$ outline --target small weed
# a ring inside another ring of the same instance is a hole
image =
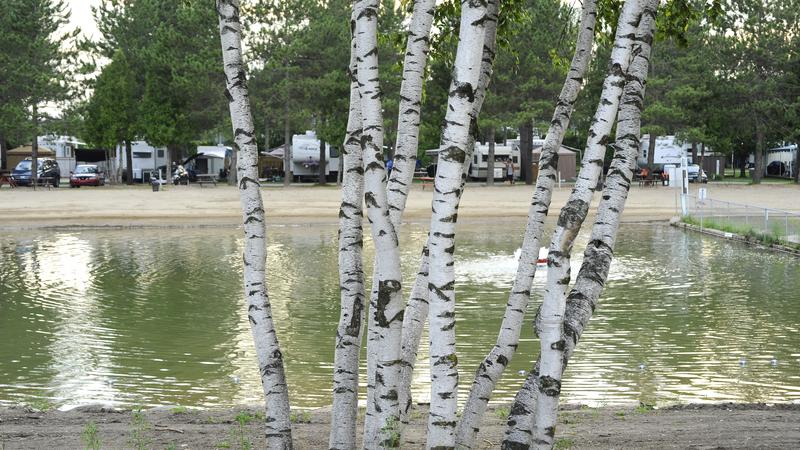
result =
[[[98,434],[98,430],[96,425],[93,421],[89,421],[85,426],[83,431],[81,435],[82,441],[84,442],[86,450],[99,450],[101,447],[101,443]]]
[[[651,404],[646,404],[642,402],[641,401],[637,407],[636,406],[635,412],[641,414],[646,413],[651,411],[655,409],[655,406]]]
[[[381,445],[382,448],[399,448],[400,444],[399,421],[397,417],[391,416],[387,421],[384,426],[381,430],[381,434],[386,434],[387,438]]]
[[[265,413],[260,411],[259,411],[254,414],[254,418],[259,421],[264,421],[265,419]]]
[[[614,413],[615,416],[624,419],[625,417],[625,412],[621,411],[619,411]]]
[[[170,412],[173,414],[185,414],[191,411],[185,406],[176,406],[172,408],[171,407]]]
[[[556,441],[554,445],[554,449],[568,449],[573,447],[574,446],[574,442],[570,439],[566,438],[561,438]]]
[[[507,419],[510,413],[510,412],[509,408],[505,407],[497,407],[499,408],[495,409],[494,414],[497,418],[502,419]]]
[[[311,413],[307,411],[303,411],[298,413],[293,411],[290,415],[290,421],[293,423],[311,423]]]
[[[226,441],[222,441],[222,442],[217,443],[215,447],[218,448],[222,449],[226,449],[231,448],[231,444],[230,443]]]
[[[252,450],[253,445],[248,438],[246,432],[246,427],[254,418],[254,416],[245,411],[240,411],[235,417],[237,425],[236,429],[232,433],[232,437],[238,444],[238,448],[241,450]]]
[[[172,442],[167,446],[165,450],[177,450],[177,446],[175,442]]]
[[[254,416],[245,411],[241,411],[235,416],[234,420],[242,426],[247,425],[254,419]]]
[[[147,434],[147,433],[152,427],[142,411],[141,407],[132,410],[131,431],[131,435],[130,442],[131,446],[137,450],[144,450],[149,448],[151,441]]]
[[[424,416],[423,412],[419,410],[415,409],[409,414],[409,418],[412,420],[422,419]]]

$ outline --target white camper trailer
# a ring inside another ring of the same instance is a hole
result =
[[[294,176],[301,181],[305,179],[312,180],[317,180],[319,175],[320,155],[320,142],[314,131],[306,131],[306,134],[294,135],[292,139],[292,171]],[[326,142],[326,153],[325,170],[326,178],[330,181],[335,180],[338,174],[339,166],[339,153],[337,148]]]
[[[510,157],[515,167],[514,175],[516,180],[520,175],[520,153],[518,141],[508,141],[507,145],[496,144],[494,152],[494,180],[504,180],[506,177],[506,172],[505,161]],[[487,180],[489,148],[488,143],[475,143],[473,158],[469,171],[469,178],[473,180]]]
[[[223,171],[227,169],[231,161],[232,151],[232,147],[228,146],[218,145],[216,146],[197,146],[197,158],[193,160],[193,170],[198,174],[210,174],[218,177]]]
[[[133,180],[139,182],[149,182],[151,173],[158,172],[159,167],[166,165],[166,147],[154,147],[144,141],[133,141],[131,144]],[[116,165],[123,173],[127,167],[126,150],[125,144],[117,146],[117,156]],[[170,175],[162,172],[161,177],[167,178]]]
[[[687,142],[683,143],[676,142],[676,137],[672,135],[660,136],[656,138],[653,161],[655,165],[660,166],[666,164],[670,164],[680,166],[682,156],[689,156],[689,162],[695,163],[691,159],[691,144]],[[641,137],[641,146],[638,161],[639,165],[643,166],[647,164],[649,151],[649,135],[646,134]]]

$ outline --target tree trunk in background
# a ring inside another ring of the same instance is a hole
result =
[[[266,264],[266,234],[265,213],[258,181],[258,150],[247,88],[246,74],[241,51],[241,29],[238,0],[217,0],[217,7],[226,84],[235,143],[241,152],[238,163],[240,201],[243,213],[244,247],[243,262],[244,292],[248,305],[248,317],[254,340],[265,401],[266,444],[269,449],[292,449],[290,409],[282,355],[275,331],[267,289]]]
[[[370,297],[376,301],[370,307],[371,324],[375,331],[369,333],[368,339],[377,351],[375,355],[373,394],[368,402],[364,431],[364,448],[381,448],[397,446],[395,429],[399,424],[399,407],[397,389],[404,304],[402,293],[402,277],[398,240],[395,229],[390,219],[386,190],[386,170],[383,158],[383,121],[378,69],[377,32],[377,22],[379,2],[375,0],[357,0],[354,4],[356,18],[357,76],[361,98],[363,159],[364,167],[365,200],[375,251],[375,264],[373,290]]]
[[[697,163],[698,157],[697,159],[698,152],[697,143],[692,141],[691,146],[691,164],[697,164]]]
[[[797,142],[795,150],[795,154],[792,174],[793,174],[795,184],[796,183],[800,183],[800,142]]]
[[[496,344],[477,369],[468,400],[465,404],[458,430],[458,448],[472,448],[485,410],[494,388],[516,352],[525,313],[527,309],[545,222],[557,177],[558,152],[567,129],[575,103],[583,85],[583,80],[591,59],[597,11],[596,0],[584,0],[575,53],[556,106],[551,124],[542,147],[539,164],[540,169],[530,208],[516,276],[508,301]]]
[[[39,127],[38,109],[35,103],[32,108],[33,132],[31,159],[32,159],[31,172],[31,178],[33,189],[36,190],[38,182],[38,125]]]
[[[657,137],[659,137],[654,133],[650,133],[648,145],[647,167],[651,170],[654,168],[655,149]]]
[[[432,205],[432,213],[428,246],[430,262],[428,282],[430,307],[428,316],[430,335],[431,396],[427,442],[427,448],[454,448],[457,417],[458,372],[456,350],[455,315],[455,279],[454,266],[455,238],[458,207],[463,189],[464,166],[468,163],[468,146],[471,129],[476,124],[477,115],[473,107],[481,73],[481,62],[485,37],[486,4],[481,2],[462,2],[459,38],[442,137],[442,147],[439,154]]]
[[[756,118],[756,145],[754,159],[754,169],[752,182],[755,184],[760,184],[764,175],[764,157],[765,137],[762,123]]]
[[[284,109],[284,183],[283,181],[284,186],[289,186],[293,180],[292,167],[292,163],[291,159],[292,153],[291,143],[292,137],[289,116],[289,110],[288,99]]]
[[[5,138],[4,134],[0,133],[0,169],[7,169],[7,147]]]
[[[318,181],[320,185],[326,185],[326,167],[327,163],[326,152],[326,142],[322,139],[320,139],[319,160],[319,181]]]
[[[359,361],[365,312],[364,275],[362,254],[363,240],[363,166],[361,141],[362,123],[357,76],[355,37],[355,15],[351,19],[351,57],[349,69],[350,85],[350,105],[346,135],[340,159],[343,163],[342,201],[339,213],[339,274],[341,306],[339,324],[337,329],[333,377],[334,383],[331,422],[329,449],[352,449],[356,447],[356,436],[358,405]]]
[[[401,84],[396,145],[393,160],[393,167],[387,187],[387,193],[392,223],[397,227],[400,224],[416,165],[418,147],[421,103],[423,82],[429,49],[430,35],[435,4],[435,0],[415,0],[408,37],[403,69],[403,79]]]
[[[132,143],[130,139],[125,140],[126,164],[126,184],[131,185],[133,184],[132,149]],[[167,180],[171,180],[171,169],[168,163],[167,168],[167,174],[164,175]]]
[[[525,183],[529,185],[533,184],[532,162],[532,151],[533,129],[532,123],[525,121],[527,122],[520,127],[520,178],[525,181]]]
[[[488,186],[493,186],[494,182],[494,170],[495,148],[495,132],[494,127],[490,127],[488,134],[488,144],[487,167],[487,175],[486,182]],[[480,161],[477,162],[480,164]]]

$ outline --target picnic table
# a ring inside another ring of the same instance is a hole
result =
[[[216,188],[216,175],[214,174],[197,174],[196,177],[196,182],[200,185],[201,189],[205,184],[213,184]]]
[[[0,172],[0,187],[7,183],[12,188],[18,187],[17,186],[17,184],[8,172]]]

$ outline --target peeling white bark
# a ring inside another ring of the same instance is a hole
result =
[[[226,82],[226,93],[228,98],[235,141],[239,150],[237,169],[245,242],[243,257],[244,291],[248,305],[248,315],[257,355],[266,408],[266,443],[269,449],[292,449],[292,443],[289,401],[282,356],[273,323],[266,282],[266,235],[265,214],[258,181],[258,154],[247,86],[245,67],[242,60],[241,43],[241,29],[238,0],[216,0]]]
[[[420,113],[423,83],[429,49],[430,35],[436,0],[414,0],[414,4],[403,67],[403,77],[400,89],[400,97],[397,135],[393,166],[387,188],[390,216],[395,228],[399,226],[406,203],[416,164],[419,135]]]
[[[536,322],[536,330],[540,339],[541,355],[539,369],[539,388],[536,394],[536,407],[532,445],[538,449],[549,449],[553,446],[562,375],[564,367],[563,358],[564,352],[563,323],[567,290],[570,282],[570,260],[574,241],[587,215],[592,198],[602,171],[605,151],[617,112],[632,52],[633,38],[640,20],[643,7],[642,0],[626,0],[618,22],[614,48],[611,55],[611,69],[605,80],[600,102],[590,131],[583,163],[574,188],[566,204],[561,211],[548,252],[548,271],[543,301]]]
[[[369,401],[364,430],[364,448],[378,448],[393,447],[398,445],[395,429],[399,423],[399,407],[397,389],[399,375],[400,343],[404,306],[401,287],[402,279],[397,235],[390,219],[386,190],[386,171],[383,159],[383,124],[378,69],[377,26],[378,0],[358,0],[354,4],[356,18],[357,76],[361,100],[363,161],[364,167],[364,196],[376,254],[372,297],[376,300],[370,309],[370,326],[375,331],[368,333],[372,348],[377,349],[373,380],[374,394]]]
[[[466,162],[471,131],[475,125],[476,117],[473,106],[480,76],[485,33],[486,4],[482,2],[463,1],[462,6],[459,36],[445,122],[434,187],[429,245],[430,264],[428,282],[430,305],[428,314],[430,335],[431,395],[427,442],[428,448],[455,448],[458,377],[455,332],[455,303],[454,270],[455,234],[458,207],[463,189],[464,166]]]
[[[333,399],[331,423],[337,425],[330,428],[329,449],[351,449],[356,447],[356,435],[358,404],[359,363],[365,306],[363,260],[362,256],[363,238],[363,168],[361,140],[362,122],[357,74],[355,35],[355,15],[351,20],[351,61],[349,70],[351,81],[350,104],[346,136],[343,146],[342,202],[339,213],[339,267],[341,308],[335,348]]]
[[[537,265],[538,253],[557,175],[558,151],[569,123],[574,106],[583,84],[583,80],[591,58],[597,10],[595,0],[584,0],[582,15],[575,53],[557,104],[540,156],[540,169],[530,209],[515,280],[508,301],[496,344],[478,368],[475,375],[469,397],[465,404],[461,420],[458,427],[458,448],[472,448],[485,410],[494,388],[514,355],[518,346],[520,333],[530,298],[530,292]]]

